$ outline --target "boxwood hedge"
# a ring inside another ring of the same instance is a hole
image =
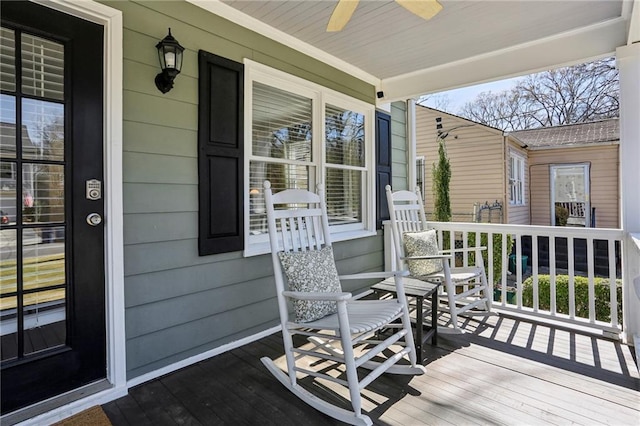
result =
[[[608,278],[594,278],[596,320],[610,322],[610,290]],[[575,300],[575,317],[589,318],[588,282],[588,277],[574,276]],[[569,314],[569,279],[568,275],[556,275],[556,310],[558,313]],[[550,310],[550,275],[538,275],[539,309]],[[533,307],[533,278],[529,277],[523,283],[523,306],[529,307]],[[620,280],[616,280],[616,291],[618,319],[621,320],[622,316],[622,288]]]

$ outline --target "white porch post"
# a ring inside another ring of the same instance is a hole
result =
[[[620,176],[622,225],[625,235],[623,246],[623,281],[625,285],[623,292],[624,325],[626,337],[629,342],[634,335],[637,348],[640,340],[640,300],[633,289],[633,280],[640,276],[640,252],[629,233],[640,233],[640,190],[638,186],[640,179],[640,42],[618,48],[616,52],[617,65],[619,69],[620,87]]]
[[[411,191],[415,190],[417,183],[416,160],[416,103],[415,99],[407,99],[407,144],[408,176],[407,189]]]

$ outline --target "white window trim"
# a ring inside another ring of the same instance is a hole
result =
[[[338,165],[328,165],[343,169],[363,170],[363,218],[362,223],[331,226],[332,241],[342,241],[376,235],[375,226],[375,146],[375,105],[361,101],[320,85],[272,68],[246,58],[244,62],[245,67],[244,140],[244,194],[250,194],[250,161],[264,158],[252,155],[252,113],[253,109],[252,86],[255,81],[311,98],[314,103],[312,121],[316,123],[312,136],[313,159],[319,159],[308,164],[316,169],[316,176],[320,182],[325,182],[327,166],[324,147],[325,128],[324,113],[326,104],[359,112],[365,116],[365,167]],[[258,236],[250,235],[249,231],[250,209],[250,196],[244,198],[244,220],[245,248],[243,253],[245,257],[268,253],[270,249],[268,234]]]
[[[510,151],[509,173],[508,177],[509,181],[509,204],[513,206],[522,206],[526,205],[525,186],[525,157],[513,151]],[[511,159],[515,159],[515,164],[520,164],[521,166],[517,172],[519,176],[519,181],[521,185],[521,199],[515,201],[511,199],[511,187],[512,165]]]

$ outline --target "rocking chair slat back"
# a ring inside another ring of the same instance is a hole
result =
[[[273,195],[270,184],[267,180],[264,185],[268,227],[287,369],[286,375],[271,359],[261,358],[263,363],[283,385],[309,405],[341,421],[353,424],[372,425],[371,419],[362,413],[361,390],[385,371],[407,375],[424,374],[425,368],[418,364],[401,273],[380,273],[381,279],[393,276],[398,297],[381,300],[365,300],[336,288],[334,280],[338,278],[334,259],[326,257],[330,250],[322,250],[331,245],[328,219],[322,186],[318,187],[318,194],[300,190],[283,190]],[[297,372],[336,382],[348,388],[351,410],[336,406],[315,396],[298,384]],[[324,371],[313,371],[303,357],[308,357],[335,362],[337,368],[343,367],[347,379],[337,378]],[[293,335],[307,336],[312,347],[294,347]],[[324,311],[323,305],[298,303],[300,301],[318,301],[335,303],[336,310]],[[348,279],[368,279],[371,275],[351,274]],[[392,334],[381,341],[377,340],[381,329]],[[288,300],[293,300],[296,316],[290,316]],[[360,381],[357,368],[369,370],[368,374]],[[397,362],[408,356],[408,364]],[[285,291],[285,281],[293,288]],[[282,252],[305,252],[282,255]]]

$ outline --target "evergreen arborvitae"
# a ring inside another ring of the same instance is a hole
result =
[[[434,210],[434,220],[441,222],[447,222],[451,221],[451,208],[449,188],[450,186],[451,172],[450,163],[446,152],[445,139],[438,136],[438,162],[433,164],[432,174],[433,178]]]

